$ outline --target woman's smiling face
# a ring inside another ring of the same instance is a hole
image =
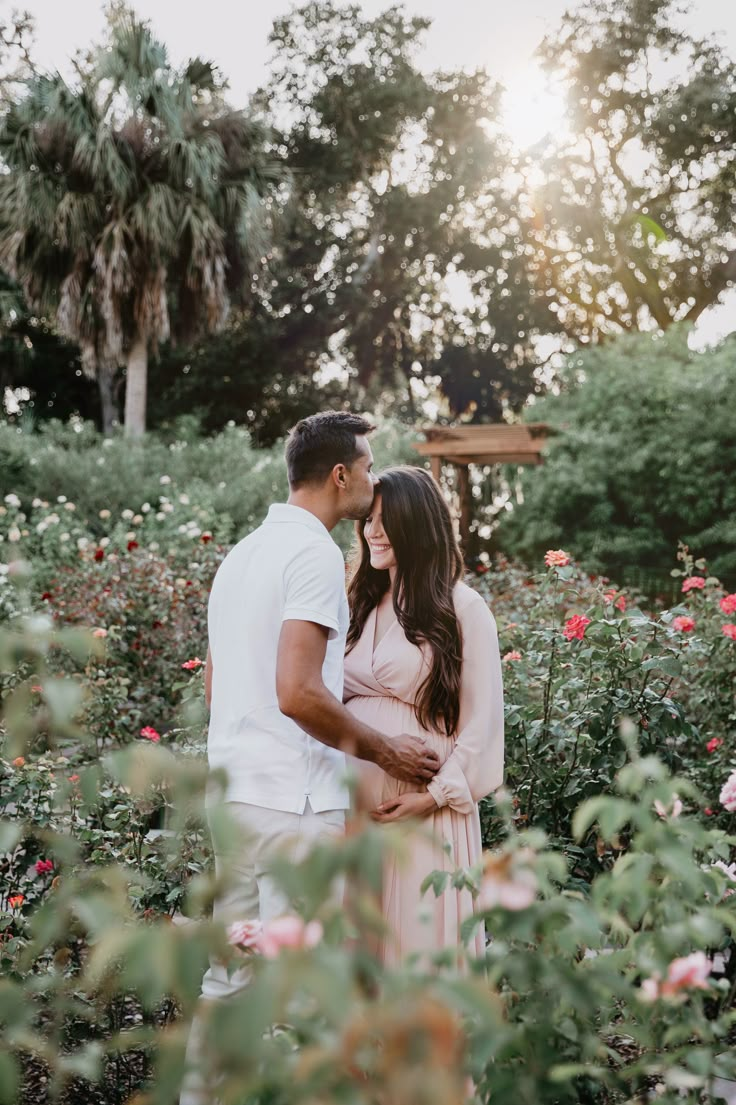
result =
[[[370,550],[370,562],[372,567],[377,570],[389,570],[396,567],[397,562],[394,551],[383,526],[382,513],[381,494],[377,493],[374,498],[373,505],[366,519],[363,532]]]

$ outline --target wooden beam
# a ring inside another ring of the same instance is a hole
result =
[[[536,453],[502,454],[490,454],[457,456],[453,454],[446,454],[442,458],[445,462],[458,466],[466,466],[470,463],[481,466],[499,464],[526,465],[532,465],[536,466],[542,464],[542,457]]]

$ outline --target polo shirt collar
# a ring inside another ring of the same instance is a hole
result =
[[[265,523],[284,523],[301,524],[323,536],[330,536],[329,532],[322,522],[311,512],[295,505],[286,503],[285,504],[277,503],[270,506]]]

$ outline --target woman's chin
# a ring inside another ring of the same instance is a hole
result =
[[[390,558],[384,557],[377,557],[371,556],[370,563],[372,568],[379,571],[386,570],[390,567]]]

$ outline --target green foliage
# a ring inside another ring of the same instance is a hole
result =
[[[731,400],[736,382],[732,344],[728,341],[715,350],[696,354],[688,349],[685,330],[660,339],[629,337],[569,357],[563,375],[561,393],[533,406],[534,420],[548,421],[555,430],[543,465],[522,475],[523,502],[502,518],[498,541],[506,551],[534,561],[548,548],[573,547],[577,558],[590,567],[617,577],[621,566],[667,567],[680,539],[706,557],[714,574],[736,578],[732,515],[736,509],[736,489],[731,475],[736,467],[736,452],[730,414]]]
[[[282,441],[267,449],[255,449],[249,432],[233,426],[210,438],[200,438],[185,421],[171,428],[170,435],[150,435],[143,446],[118,436],[103,438],[91,425],[47,423],[36,432],[0,423],[0,500],[10,495],[11,502],[0,503],[0,521],[10,554],[27,556],[47,568],[76,563],[83,548],[89,555],[100,541],[113,552],[125,553],[131,539],[153,552],[168,551],[183,572],[193,551],[207,542],[202,533],[211,533],[215,544],[228,544],[248,533],[263,520],[272,501],[285,501],[288,491]],[[383,421],[371,438],[377,469],[390,464],[415,462],[419,458],[410,446],[414,435],[398,422]],[[336,537],[345,548],[351,541],[351,527],[346,523],[337,528]]]
[[[632,330],[666,329],[682,319],[693,322],[734,282],[736,258],[731,237],[736,95],[736,66],[716,38],[689,33],[682,25],[678,0],[586,0],[567,12],[558,31],[549,35],[538,51],[551,80],[566,92],[567,124],[523,156],[519,168],[526,180],[521,193],[532,217],[525,223],[531,270],[536,273],[535,293],[548,295],[550,308],[569,337],[594,341]]]
[[[7,271],[18,279],[32,308],[53,315],[60,331],[79,345],[85,370],[100,380],[105,425],[110,427],[114,411],[113,378],[119,366],[129,363],[127,406],[131,431],[143,430],[131,373],[146,357],[172,331],[190,337],[201,329],[212,330],[225,319],[231,296],[241,297],[245,271],[260,261],[268,240],[263,196],[283,176],[266,152],[266,133],[248,114],[227,109],[213,66],[199,61],[178,72],[148,26],[122,5],[110,9],[108,41],[77,72],[77,82],[69,85],[57,74],[31,77],[24,91],[9,103],[0,128],[0,151],[6,170],[0,182],[0,256]]]

